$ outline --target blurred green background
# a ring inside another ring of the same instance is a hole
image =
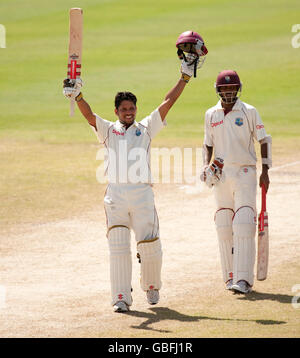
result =
[[[69,21],[69,7],[83,7],[84,25],[82,66],[83,92],[94,112],[109,120],[115,120],[113,101],[117,90],[133,91],[138,97],[138,121],[144,117],[161,103],[166,93],[178,81],[180,64],[176,54],[175,42],[179,34],[187,30],[194,30],[202,35],[209,51],[206,61],[196,79],[192,79],[183,94],[168,115],[168,125],[154,141],[154,145],[202,146],[204,112],[218,101],[213,87],[218,71],[231,68],[238,72],[243,83],[242,100],[255,106],[258,110],[269,133],[273,136],[275,164],[300,151],[299,69],[300,49],[292,48],[292,26],[300,22],[300,0],[184,0],[102,0],[70,1],[0,0],[0,23],[6,27],[6,49],[0,49],[0,122],[1,220],[5,228],[21,222],[32,222],[60,217],[100,203],[102,198],[92,194],[100,189],[95,179],[97,139],[77,109],[74,117],[69,118],[69,103],[62,93],[62,81],[66,76]]]

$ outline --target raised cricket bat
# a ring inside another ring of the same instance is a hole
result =
[[[70,10],[69,17],[70,21],[69,22],[70,26],[69,31],[69,40],[68,63],[68,70],[67,74],[68,78],[74,80],[80,77],[81,73],[81,67],[82,45],[82,40],[83,18],[83,12],[81,8],[71,8]],[[70,116],[74,115],[75,100],[71,98],[70,109]]]
[[[261,188],[261,211],[259,215],[258,226],[258,240],[257,263],[257,280],[264,281],[267,277],[268,268],[269,252],[269,241],[268,218],[268,214],[266,208],[266,191],[264,183]]]

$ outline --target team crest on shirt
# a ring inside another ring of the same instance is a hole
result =
[[[242,126],[243,124],[243,119],[241,118],[236,118],[235,123],[237,126]]]
[[[141,134],[141,133],[140,129],[136,129],[136,136],[140,136]]]

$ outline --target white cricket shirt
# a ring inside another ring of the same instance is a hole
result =
[[[135,121],[127,130],[119,120],[112,122],[103,119],[96,114],[96,125],[97,129],[96,133],[100,142],[106,147],[106,173],[109,183],[125,184],[148,183],[152,183],[150,165],[151,161],[150,154],[150,147],[151,141],[160,130],[166,125],[166,120],[162,121],[158,108],[148,116],[139,122]]]
[[[232,164],[237,165],[256,165],[256,161],[257,161],[254,144],[254,138],[259,141],[266,137],[266,132],[262,121],[256,108],[238,99],[233,108],[225,117],[224,114],[224,110],[221,105],[221,101],[218,102],[217,105],[207,110],[205,117],[205,130],[204,143],[208,146],[214,147],[215,153],[215,157],[219,157],[224,159],[224,164],[228,165]]]

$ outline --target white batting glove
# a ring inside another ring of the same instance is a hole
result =
[[[209,166],[205,166],[201,169],[200,180],[203,182],[210,188],[215,185],[219,182],[220,178],[214,174]]]
[[[69,99],[75,99],[75,97],[77,97],[81,91],[83,84],[82,80],[79,78],[77,79],[65,79],[63,83],[64,84],[63,91],[64,96],[68,98]]]
[[[212,173],[210,169],[211,168],[207,168],[206,174],[206,178],[205,182],[208,187],[211,188],[219,182],[220,178]]]
[[[189,75],[187,76],[192,77],[194,74],[195,61],[197,62],[196,64],[196,68],[200,59],[195,55],[190,53],[186,55],[186,62],[183,58],[181,65],[181,73],[184,74]]]
[[[203,182],[207,181],[206,180],[206,171],[209,166],[208,165],[204,165],[201,170],[200,175],[200,180]]]
[[[223,160],[220,158],[216,158],[211,164],[210,166],[207,166],[203,168],[204,172],[203,173],[203,177],[206,184],[210,189],[213,186],[218,184],[220,180],[223,181],[225,180],[225,175],[222,169],[224,164]],[[201,177],[200,175],[200,179],[202,180]]]

